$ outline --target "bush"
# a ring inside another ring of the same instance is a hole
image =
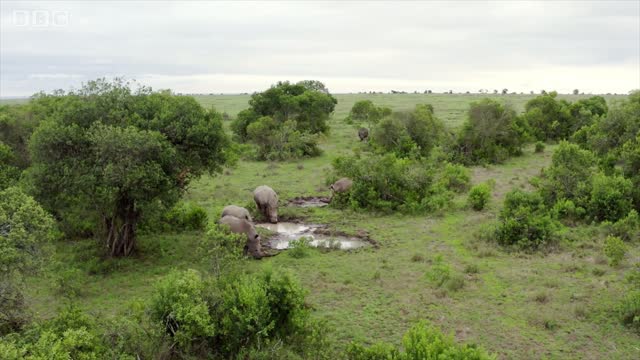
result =
[[[473,209],[477,211],[481,211],[486,207],[489,202],[491,198],[491,187],[486,183],[482,183],[476,185],[472,187],[468,195],[467,204]]]
[[[437,359],[483,360],[495,359],[496,357],[487,353],[484,349],[475,345],[463,345],[457,344],[452,336],[445,335],[437,328],[425,321],[421,321],[408,330],[403,337],[402,344],[403,349],[399,350],[391,345],[383,343],[378,343],[370,347],[364,347],[363,345],[352,343],[347,347],[347,359],[352,360],[414,360]]]
[[[20,176],[20,169],[13,165],[14,161],[14,156],[12,150],[1,141],[0,142],[0,191],[5,189],[15,184]]]
[[[567,139],[575,130],[574,120],[569,110],[569,103],[564,100],[556,100],[557,92],[554,91],[537,97],[528,101],[525,105],[525,112],[524,117],[531,128],[531,131],[535,138],[543,141],[549,139],[556,140]]]
[[[457,143],[454,147],[452,155],[455,161],[466,165],[489,163],[500,163],[512,156],[519,156],[522,152],[522,147],[527,139],[527,126],[516,115],[514,110],[494,100],[487,99],[472,103],[468,112],[468,117],[458,137]]]
[[[205,235],[200,238],[197,250],[200,258],[209,263],[209,270],[216,276],[233,273],[236,268],[240,265],[239,261],[244,255],[247,239],[244,234],[236,233],[232,233],[229,227],[216,224],[211,224]]]
[[[634,330],[640,334],[640,291],[634,290],[627,294],[618,307],[618,313],[622,323]]]
[[[290,241],[289,246],[287,253],[290,257],[297,258],[301,258],[309,256],[309,251],[311,247],[310,243],[310,239],[306,237],[302,237],[298,239]]]
[[[317,136],[306,132],[302,132],[296,129],[296,123],[292,121],[287,121],[280,124],[276,123],[271,117],[262,117],[247,127],[247,136],[257,147],[257,160],[285,160],[306,157],[312,157],[320,155],[321,151],[317,143]]]
[[[632,182],[620,176],[608,176],[600,174],[593,178],[588,210],[592,218],[601,221],[607,220],[612,221],[617,221],[628,215],[632,207]]]
[[[618,266],[623,259],[626,253],[626,246],[624,242],[620,238],[613,236],[608,236],[605,240],[604,248],[604,252],[608,259],[611,266]]]
[[[378,123],[380,119],[391,114],[391,109],[384,107],[379,107],[369,100],[361,100],[354,103],[349,114],[345,120],[348,123],[357,125],[366,124],[370,127]]]
[[[550,206],[560,199],[565,199],[573,201],[575,205],[586,208],[589,196],[591,183],[590,179],[595,169],[596,161],[594,155],[589,151],[580,148],[579,146],[564,141],[559,144],[553,155],[551,166],[545,170],[540,185],[540,191],[546,203]]]
[[[447,189],[458,193],[462,193],[468,190],[470,185],[470,176],[469,169],[461,165],[457,164],[446,163],[443,170],[439,175],[438,182],[444,185]]]
[[[199,274],[193,270],[185,271],[172,271],[156,285],[154,294],[149,305],[150,318],[154,321],[162,324],[166,332],[173,340],[177,348],[183,351],[187,351],[195,344],[204,341],[215,334],[216,328],[210,315],[205,294],[205,283]]]
[[[545,144],[543,142],[539,141],[535,143],[535,153],[540,153],[544,152],[545,148]]]
[[[168,212],[164,216],[164,231],[204,230],[208,221],[208,216],[205,209],[195,204],[189,203],[178,203]]]
[[[516,189],[506,195],[503,208],[500,213],[499,218],[499,222],[495,231],[495,236],[499,244],[505,246],[514,246],[519,249],[528,250],[536,250],[552,241],[557,225],[552,219],[540,195],[537,192],[529,193]]]
[[[635,209],[632,209],[626,217],[614,223],[609,225],[610,229],[610,233],[615,236],[620,238],[625,241],[634,241],[640,239],[640,217]]]
[[[397,211],[408,213],[422,213],[436,210],[448,206],[454,194],[440,184],[433,183],[432,173],[437,175],[437,168],[424,160],[398,159],[393,153],[382,156],[376,155],[364,158],[350,157],[341,157],[334,160],[333,165],[336,177],[348,177],[353,180],[353,186],[346,199],[342,200],[348,203],[351,208],[388,212]]]
[[[554,205],[551,211],[554,219],[560,220],[566,225],[574,225],[577,221],[585,216],[586,212],[584,208],[576,206],[573,201],[565,199],[559,199]]]
[[[388,117],[381,120],[373,129],[371,133],[371,144],[381,153],[393,153],[400,157],[407,157],[411,154],[417,152],[416,145],[411,138],[404,123],[398,117]]]

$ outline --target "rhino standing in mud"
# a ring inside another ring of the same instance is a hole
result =
[[[367,139],[369,135],[369,130],[366,128],[360,128],[358,131],[358,135],[360,139],[360,141],[363,141]]]
[[[348,192],[351,188],[354,182],[350,179],[345,177],[338,180],[330,186],[331,192],[332,190],[332,195],[331,199],[337,193],[343,193]]]
[[[266,185],[258,186],[254,191],[254,200],[257,206],[259,211],[272,223],[278,223],[278,218],[277,214],[278,210],[278,196],[274,190]]]
[[[218,224],[225,224],[229,226],[232,232],[246,234],[247,238],[247,242],[245,247],[249,254],[255,258],[259,259],[266,256],[261,247],[261,239],[253,224],[245,219],[234,217],[236,216],[226,215],[219,220]]]
[[[221,218],[225,216],[233,216],[240,219],[244,219],[250,222],[254,222],[253,221],[249,212],[246,208],[234,205],[227,205],[223,210],[221,216]]]

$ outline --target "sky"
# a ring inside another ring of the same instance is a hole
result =
[[[427,1],[397,2],[370,1],[338,2],[233,2],[211,1],[172,2],[168,1],[0,1],[0,97],[29,96],[36,92],[78,88],[84,82],[101,77],[124,77],[158,89],[169,89],[184,93],[235,93],[260,91],[281,80],[319,79],[334,93],[369,91],[433,91],[476,92],[481,89],[507,89],[518,92],[553,90],[566,94],[576,88],[585,93],[624,93],[640,88],[640,0],[616,1],[472,1],[450,2]]]

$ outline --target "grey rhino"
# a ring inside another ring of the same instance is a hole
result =
[[[227,205],[223,210],[221,216],[221,218],[228,215],[236,217],[236,218],[245,219],[250,222],[253,222],[249,212],[246,208],[234,205]]]
[[[225,224],[229,226],[231,231],[235,233],[241,233],[246,234],[247,238],[246,248],[249,254],[255,258],[259,259],[265,256],[261,248],[260,237],[252,223],[251,223],[245,219],[241,219],[230,215],[228,215],[221,218],[218,223],[221,224]]]
[[[353,182],[351,179],[344,177],[345,178],[341,178],[331,185],[330,188],[332,192],[332,199],[336,192],[337,193],[343,193],[348,191],[351,189]]]
[[[360,128],[358,131],[358,135],[360,139],[360,141],[363,141],[367,139],[369,135],[369,130],[366,128]]]
[[[277,213],[278,209],[278,196],[274,190],[266,185],[263,185],[256,188],[253,193],[254,195],[254,200],[260,212],[272,223],[277,223],[278,221]]]

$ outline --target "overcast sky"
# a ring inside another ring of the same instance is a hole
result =
[[[610,1],[527,2],[519,0],[491,2],[380,2],[376,1],[342,2],[228,2],[198,1],[190,2],[128,1],[18,2],[1,0],[0,53],[0,96],[24,96],[42,90],[77,87],[83,82],[99,77],[124,76],[156,88],[170,88],[177,92],[202,93],[234,93],[259,91],[280,80],[316,79],[323,81],[332,92],[381,91],[397,90],[472,91],[507,88],[511,91],[550,90],[569,92],[576,88],[588,93],[625,92],[640,87],[640,0]]]

